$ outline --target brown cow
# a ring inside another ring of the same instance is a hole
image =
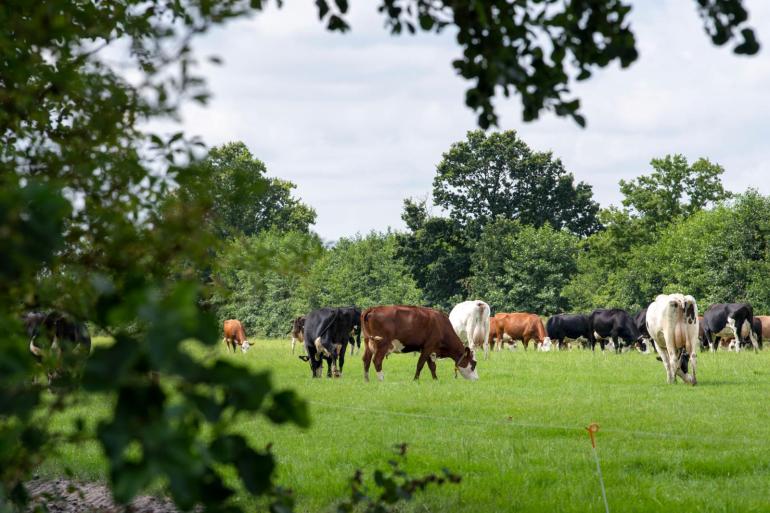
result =
[[[537,346],[541,345],[546,337],[546,332],[542,322],[539,316],[535,314],[522,312],[514,313],[497,313],[494,317],[496,324],[496,328],[494,335],[497,339],[497,348],[501,347],[505,337],[507,337],[512,341],[521,340],[526,350],[530,341],[534,340]]]
[[[470,348],[466,348],[455,332],[446,314],[426,307],[393,305],[369,308],[362,313],[361,320],[365,349],[363,357],[364,365],[364,379],[368,381],[369,368],[373,358],[378,380],[383,381],[382,362],[389,353],[420,352],[414,379],[418,380],[423,367],[427,362],[433,378],[437,379],[435,362],[437,358],[451,358],[464,378],[474,380],[479,379],[475,369],[476,363]]]
[[[224,320],[224,341],[228,350],[232,348],[233,352],[236,352],[236,346],[240,346],[243,353],[247,352],[250,347],[250,345],[245,335],[244,330],[239,320],[234,319]]]
[[[292,329],[288,332],[292,335],[291,344],[291,349],[293,355],[297,341],[302,341],[301,348],[304,354],[304,336],[305,316],[300,316],[295,318],[292,322]]]
[[[490,317],[489,344],[490,348],[499,351],[502,347],[502,341],[496,343],[496,338],[498,322],[494,317]]]
[[[770,339],[770,316],[760,315],[756,315],[758,316],[754,316],[754,319],[758,319],[761,327],[761,331],[760,335],[762,340],[766,340]]]

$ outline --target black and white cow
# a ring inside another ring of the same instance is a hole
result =
[[[356,342],[360,348],[360,324],[361,310],[355,307],[344,307],[340,308],[322,308],[312,311],[306,316],[304,331],[304,344],[307,355],[298,356],[304,361],[309,361],[313,377],[321,377],[322,369],[322,359],[327,361],[327,376],[341,376],[348,343],[353,341],[352,332],[356,334]]]
[[[67,384],[81,372],[86,358],[90,355],[91,345],[91,338],[85,323],[76,320],[69,315],[64,313],[54,311],[49,313],[37,312],[28,312],[22,318],[26,334],[29,339],[29,349],[32,354],[46,369],[49,385],[58,384]]]
[[[604,350],[607,340],[611,341],[615,348],[616,352],[620,352],[621,348],[621,342],[625,346],[632,346],[641,340],[641,335],[632,317],[623,309],[613,308],[615,309],[599,309],[595,310],[589,315],[590,341],[591,349],[594,350],[597,339],[600,344],[601,349]]]
[[[565,340],[573,340],[577,342],[583,339],[585,345],[591,340],[591,332],[588,316],[581,314],[558,314],[549,318],[546,324],[546,330],[548,337],[555,345],[558,349],[562,349],[565,345]]]
[[[741,345],[750,341],[756,352],[759,348],[756,335],[753,328],[754,319],[752,306],[745,303],[736,303],[724,304],[718,303],[713,305],[703,314],[704,337],[713,352],[717,350],[719,343],[719,339],[735,338],[736,342],[735,347],[737,352],[741,349]]]

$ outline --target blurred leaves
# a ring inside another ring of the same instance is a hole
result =
[[[446,484],[457,484],[461,482],[461,477],[446,469],[442,470],[441,474],[428,474],[418,477],[410,475],[404,468],[406,462],[407,444],[401,444],[394,447],[395,456],[389,460],[386,469],[375,469],[370,480],[366,480],[362,470],[357,470],[349,482],[350,490],[350,497],[342,501],[337,507],[337,513],[350,513],[354,511],[359,511],[367,513],[386,513],[402,511],[406,502],[412,501],[416,494],[426,489],[430,485],[442,486]]]

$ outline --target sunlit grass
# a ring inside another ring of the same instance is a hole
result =
[[[407,508],[411,511],[514,511],[579,512],[604,510],[585,425],[599,423],[598,443],[611,511],[766,511],[770,502],[770,419],[766,412],[770,386],[770,352],[699,354],[699,386],[667,385],[662,364],[651,355],[632,353],[617,355],[578,351],[557,353],[505,351],[479,363],[480,381],[472,382],[454,378],[451,362],[439,361],[439,381],[433,382],[426,368],[421,382],[411,381],[417,359],[411,355],[393,355],[384,362],[385,382],[363,383],[360,356],[348,357],[342,379],[311,380],[309,366],[291,354],[288,340],[259,341],[248,353],[228,356],[257,369],[272,369],[276,386],[295,388],[310,404],[313,422],[310,430],[273,426],[258,418],[244,418],[238,427],[259,447],[271,442],[279,461],[278,482],[296,490],[299,511],[331,511],[346,491],[347,481],[357,468],[371,469],[386,462],[394,443],[409,443],[408,469],[415,472],[431,472],[446,467],[462,475],[463,483],[430,490]],[[59,474],[66,465],[84,479],[104,478],[105,467],[97,445],[64,449],[40,469],[43,475]],[[105,402],[83,406],[80,413],[93,423],[107,411]],[[73,420],[69,414],[62,424]]]

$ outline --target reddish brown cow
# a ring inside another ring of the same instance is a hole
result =
[[[228,350],[232,348],[233,352],[236,352],[236,346],[240,346],[243,353],[245,353],[251,347],[245,335],[245,332],[240,322],[235,319],[224,320],[224,341]]]
[[[761,327],[761,331],[760,335],[763,340],[770,340],[770,316],[758,315],[753,317],[759,320]]]
[[[447,315],[433,309],[425,307],[396,305],[369,308],[362,313],[361,322],[364,339],[365,351],[363,356],[365,381],[369,381],[369,368],[373,359],[379,381],[383,381],[382,362],[389,353],[420,352],[414,379],[418,380],[422,369],[427,362],[433,378],[437,379],[435,362],[437,358],[451,358],[464,378],[474,380],[479,379],[476,370],[476,362],[470,349],[466,348],[454,331]]]
[[[522,312],[516,313],[499,313],[494,316],[496,327],[494,335],[497,339],[497,346],[501,347],[505,336],[512,341],[521,340],[526,350],[530,341],[534,340],[538,346],[543,343],[547,333],[539,316],[535,314]]]
[[[490,317],[489,343],[489,347],[499,351],[502,347],[502,342],[496,343],[496,338],[498,322],[494,317]]]

